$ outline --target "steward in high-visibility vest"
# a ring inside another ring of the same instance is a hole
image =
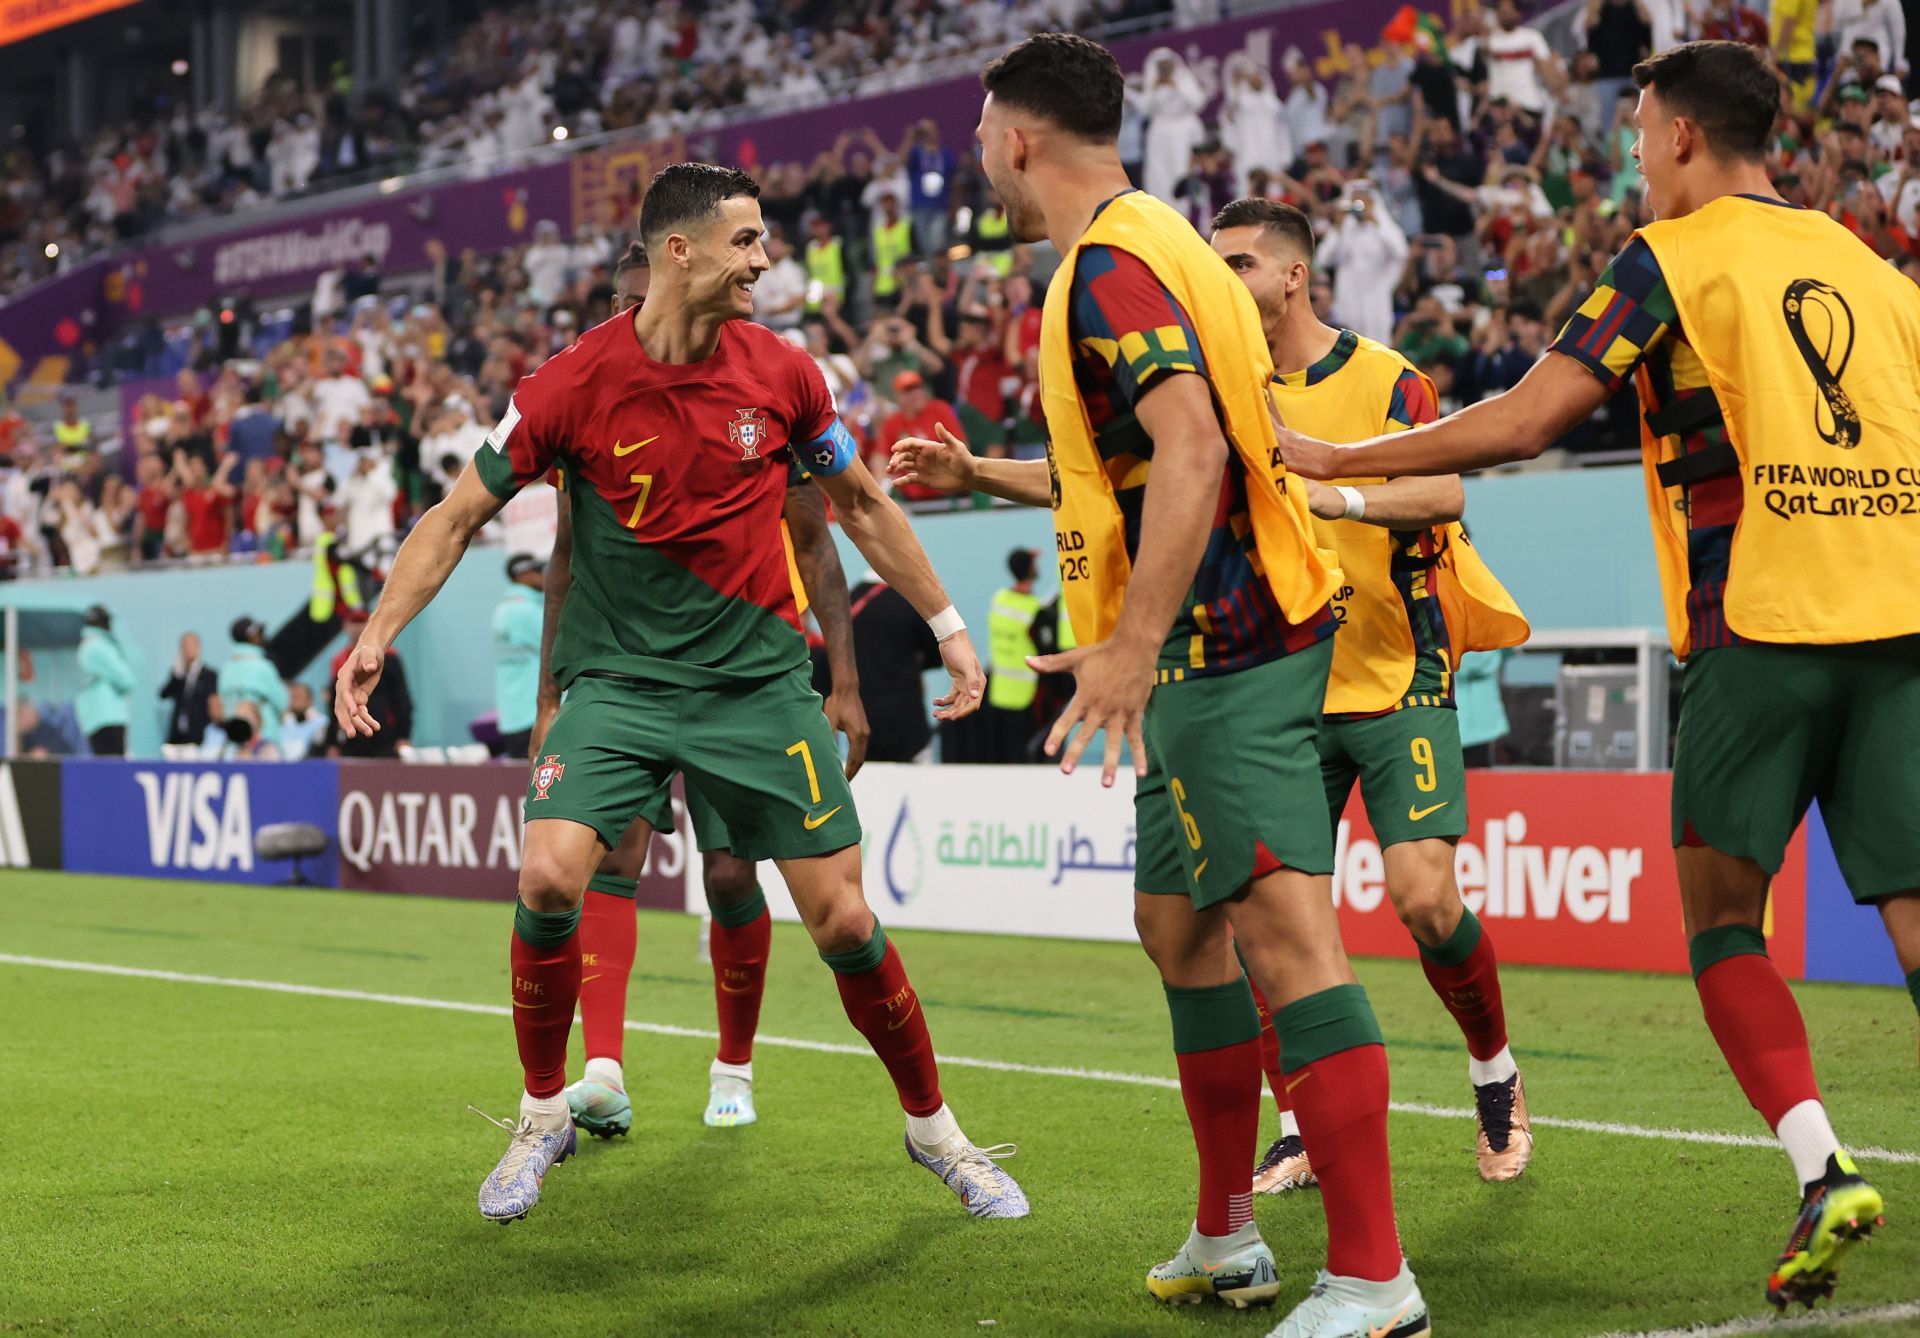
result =
[[[872,223],[871,238],[874,268],[873,293],[876,300],[891,302],[899,293],[898,266],[914,254],[914,241],[911,221],[899,213],[897,203],[891,195],[882,195],[881,200],[881,216]]]
[[[812,234],[805,247],[804,264],[809,281],[806,300],[806,312],[811,315],[821,313],[826,297],[830,296],[839,301],[844,301],[846,293],[846,266],[843,245],[832,230],[831,223],[823,216],[815,216],[812,225]]]
[[[1012,241],[1010,220],[1004,209],[996,203],[982,210],[974,224],[974,247],[979,258],[987,260],[997,274],[1004,279],[1012,270]]]
[[[1006,562],[1014,584],[995,593],[988,612],[989,677],[986,702],[993,722],[991,760],[1011,763],[1025,760],[1026,748],[1037,726],[1033,710],[1040,675],[1026,661],[1038,652],[1033,631],[1044,602],[1033,593],[1038,568],[1038,551],[1024,548],[1011,551]]]

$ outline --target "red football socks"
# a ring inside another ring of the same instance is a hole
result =
[[[585,1054],[588,1059],[607,1058],[619,1063],[623,1056],[624,1021],[629,982],[636,952],[637,922],[634,899],[590,889],[586,891],[579,931],[581,955],[580,1008]]]
[[[510,951],[513,1019],[527,1094],[538,1099],[556,1096],[564,1088],[568,1040],[581,982],[581,953],[578,932],[579,910],[553,913],[533,912],[518,902]]]
[[[1362,986],[1349,983],[1308,995],[1283,1007],[1275,1016],[1286,1066],[1283,1088],[1291,1102],[1319,1184],[1328,1230],[1327,1270],[1336,1275],[1385,1282],[1397,1276],[1403,1261],[1395,1223],[1387,1129],[1389,1090],[1387,1057],[1376,1022]]]
[[[865,1037],[892,1077],[906,1114],[921,1117],[935,1115],[943,1105],[932,1042],[919,1001],[898,954],[876,921],[873,937],[864,945],[845,953],[821,954],[833,971],[849,1022]]]
[[[709,942],[714,976],[719,1036],[716,1058],[724,1064],[743,1065],[750,1063],[765,987],[765,976],[772,934],[771,918],[762,901],[759,915],[743,924],[730,926],[716,916],[710,928]]]
[[[1336,1275],[1386,1282],[1398,1275],[1403,1259],[1394,1216],[1387,1129],[1389,1081],[1385,1046],[1373,1043],[1329,1055],[1289,1074],[1295,1113],[1320,1186],[1328,1228],[1328,1270]]]
[[[1771,1129],[1798,1103],[1820,1100],[1804,1021],[1791,991],[1766,952],[1747,950],[1716,958],[1697,969],[1695,981],[1707,1024],[1745,1095]],[[1716,939],[1750,938],[1765,948],[1760,930],[1741,926],[1726,930],[1710,930],[1696,937],[1691,945],[1696,965],[1713,951]],[[1720,950],[1740,945],[1721,941]]]
[[[1508,1046],[1503,999],[1492,942],[1471,910],[1463,910],[1461,921],[1446,943],[1434,949],[1419,943],[1421,966],[1434,992],[1455,1019],[1465,1037],[1469,1054],[1476,1060],[1490,1060]]]
[[[1207,988],[1165,985],[1181,1092],[1193,1132],[1199,1161],[1199,1191],[1194,1225],[1202,1235],[1223,1236],[1235,1231],[1252,1219],[1251,1183],[1259,1123],[1261,1065],[1260,1014],[1248,978],[1244,976]]]
[[[1199,1159],[1199,1194],[1194,1225],[1202,1235],[1217,1236],[1231,1234],[1252,1219],[1251,1181],[1257,1148],[1260,1072],[1259,1041],[1249,1040],[1216,1049],[1176,1054],[1181,1093],[1192,1127]]]

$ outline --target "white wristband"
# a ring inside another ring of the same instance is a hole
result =
[[[1343,518],[1347,520],[1359,520],[1364,516],[1366,508],[1364,496],[1356,486],[1339,486],[1335,489],[1344,499],[1346,504]]]
[[[927,620],[928,626],[935,636],[937,641],[942,642],[966,629],[966,625],[952,604]]]

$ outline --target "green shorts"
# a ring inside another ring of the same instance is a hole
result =
[[[631,678],[584,676],[572,685],[532,773],[526,806],[527,821],[558,817],[591,826],[610,848],[638,815],[671,831],[667,794],[673,772],[682,771],[695,824],[708,806],[725,830],[699,833],[701,850],[724,846],[749,860],[805,858],[859,843],[861,830],[830,727],[804,667],[773,679],[728,688],[691,688]]]
[[[1675,845],[1702,843],[1725,854],[1750,858],[1771,874],[1780,868],[1789,841],[1813,799],[1818,799],[1838,863],[1856,902],[1920,887],[1920,667],[1920,636],[1843,646],[1739,645],[1700,651],[1686,667],[1673,774],[1672,833]]]
[[[1251,879],[1285,867],[1317,875],[1333,871],[1334,836],[1323,820],[1325,798],[1315,744],[1334,647],[1329,638],[1307,649],[1250,669],[1157,686],[1143,719],[1149,771],[1136,788],[1136,889],[1146,894],[1189,895],[1196,909],[1204,909],[1237,894]]]
[[[1336,829],[1357,780],[1368,817],[1382,847],[1429,838],[1456,840],[1467,831],[1464,767],[1456,710],[1444,707],[1412,706],[1381,716],[1352,720],[1326,719],[1321,726],[1317,741],[1327,806]]]
[[[701,790],[683,778],[684,799],[697,851],[733,851],[733,837],[723,818]],[[639,814],[654,831],[670,833],[675,829],[669,792],[663,791]]]

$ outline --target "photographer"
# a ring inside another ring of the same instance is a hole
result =
[[[1392,297],[1410,251],[1405,235],[1379,206],[1372,183],[1362,179],[1350,184],[1339,211],[1337,223],[1319,245],[1318,260],[1334,274],[1333,301],[1334,323],[1381,342],[1391,341],[1394,326]]]

